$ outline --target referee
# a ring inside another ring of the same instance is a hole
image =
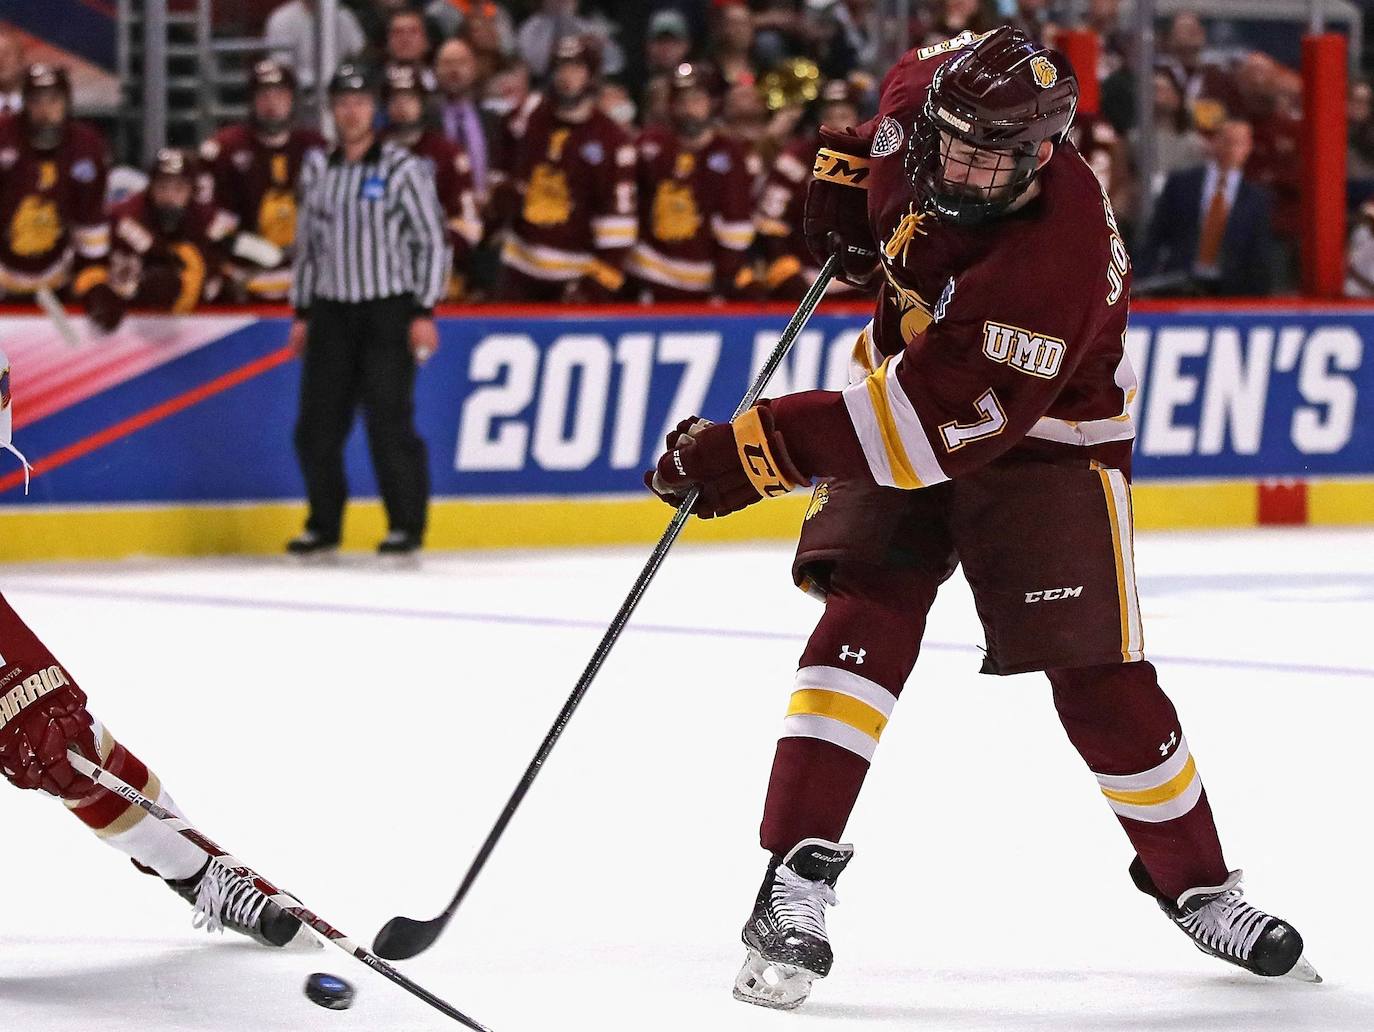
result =
[[[426,447],[414,428],[413,387],[417,368],[438,346],[432,310],[445,291],[450,263],[442,210],[429,169],[406,150],[375,135],[377,101],[371,81],[360,67],[346,63],[333,75],[328,91],[338,144],[327,156],[318,150],[307,155],[301,172],[298,252],[290,297],[296,313],[288,342],[304,357],[295,445],[308,493],[309,515],[303,532],[288,543],[288,553],[305,556],[337,549],[347,494],[342,452],[359,403],[363,409],[373,463],[390,530],[377,549],[383,555],[410,555],[419,549],[425,532],[429,490]]]

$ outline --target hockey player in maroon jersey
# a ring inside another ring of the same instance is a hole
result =
[[[503,148],[508,168],[497,202],[509,226],[501,255],[502,268],[496,295],[503,301],[603,301],[613,299],[624,285],[623,263],[637,233],[636,149],[623,129],[596,107],[600,57],[594,40],[571,36],[558,41],[553,57],[552,83],[547,95],[533,95],[510,119]]]
[[[854,89],[844,80],[834,80],[822,87],[817,106],[818,126],[789,144],[778,157],[769,171],[758,199],[754,221],[767,261],[764,283],[768,297],[780,300],[798,301],[820,272],[806,245],[801,226],[805,198],[815,156],[823,143],[818,127],[827,126],[839,130],[859,124],[859,111]],[[837,278],[826,291],[829,296],[859,296],[859,290]]]
[[[230,292],[246,300],[275,301],[286,298],[291,282],[291,264],[296,237],[297,207],[296,189],[306,153],[328,146],[317,130],[293,125],[296,86],[295,73],[287,66],[269,58],[254,65],[251,76],[251,110],[249,122],[224,126],[199,148],[204,171],[199,199],[231,213],[238,221],[232,256],[226,264]]]
[[[858,129],[825,132],[806,206],[805,232],[818,257],[837,253],[851,282],[882,281],[875,316],[855,347],[856,380],[842,392],[810,391],[764,402],[729,425],[684,420],[647,480],[670,503],[699,485],[699,515],[723,515],[819,478],[794,567],[796,581],[825,599],[825,611],[803,654],[776,752],[760,839],[772,857],[743,937],[748,953],[734,993],[751,1004],[796,1007],[833,962],[823,917],[854,848],[839,841],[881,735],[919,651],[926,615],[940,585],[961,563],[986,634],[985,673],[1046,672],[1060,720],[1135,848],[1130,877],[1200,949],[1257,974],[1318,980],[1293,926],[1250,905],[1225,861],[1205,792],[1179,718],[1145,657],[1134,576],[1129,475],[1135,379],[1123,350],[1131,270],[1111,209],[1090,169],[1065,138],[1077,106],[1077,84],[1067,59],[1007,27],[985,36],[964,35],[905,55],[884,82],[878,116]]]
[[[66,68],[36,63],[27,69],[22,84],[23,107],[18,114],[0,115],[0,295],[30,295],[41,289],[57,290],[71,283],[73,273],[86,263],[105,260],[110,245],[103,206],[108,164],[104,140],[93,127],[71,119],[71,88]]]
[[[752,219],[752,179],[746,147],[715,129],[715,102],[704,69],[685,63],[675,71],[670,84],[671,127],[651,127],[639,139],[640,238],[626,260],[626,270],[653,301],[682,301],[745,296],[753,291],[753,270],[745,263],[755,234]]]
[[[149,171],[148,188],[116,205],[109,218],[111,245],[108,265],[93,265],[82,272],[77,281],[88,314],[98,327],[110,331],[117,327],[129,305],[182,315],[217,297],[222,281],[222,266],[226,259],[226,246],[236,227],[236,220],[228,213],[193,199],[199,170],[192,154],[171,148],[159,151]]]
[[[0,595],[0,774],[21,789],[39,789],[61,798],[65,806],[103,841],[129,855],[139,870],[159,877],[196,908],[196,927],[229,928],[270,946],[286,946],[300,933],[304,941],[311,941],[296,919],[217,865],[211,865],[205,853],[185,839],[160,826],[141,809],[75,772],[66,755],[70,746],[172,812],[181,813],[157,777],[86,710],[86,696],[74,678]],[[10,368],[6,356],[0,351],[0,449],[13,450],[10,440]]]
[[[426,125],[428,103],[433,91],[432,78],[424,67],[402,63],[390,63],[385,69],[383,91],[388,127],[387,137],[410,151],[430,165],[439,199],[445,212],[448,240],[453,253],[453,266],[448,295],[450,301],[460,301],[464,292],[467,264],[473,250],[481,241],[483,226],[477,205],[470,163],[464,151],[441,133]]]

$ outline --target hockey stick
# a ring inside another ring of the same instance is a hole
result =
[[[154,802],[108,771],[93,763],[73,748],[66,753],[73,768],[104,788],[136,805],[167,827],[204,851],[215,862],[248,883],[284,911],[296,917],[324,939],[334,944],[416,997],[475,1032],[491,1032],[486,1027],[406,977],[362,946],[357,945],[341,932],[317,916],[294,897],[278,888],[220,847],[182,819]]]
[[[603,636],[554,723],[468,869],[453,899],[441,914],[426,922],[402,916],[393,917],[378,933],[372,946],[377,954],[391,961],[412,958],[431,946],[442,933],[470,889],[611,650],[615,644],[670,549],[684,527],[700,493],[696,487],[683,500]],[[838,258],[830,257],[811,286],[731,418],[736,418],[752,407],[815,310],[839,266]]]
[[[81,346],[81,339],[67,315],[65,310],[50,288],[43,287],[35,291],[35,300],[53,324],[59,335],[68,347],[76,349]]]

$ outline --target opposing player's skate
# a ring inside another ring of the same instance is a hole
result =
[[[1303,954],[1303,940],[1299,932],[1288,922],[1259,910],[1243,899],[1242,870],[1232,871],[1222,885],[1196,888],[1183,893],[1176,902],[1161,896],[1138,858],[1131,865],[1130,873],[1137,887],[1157,900],[1161,908],[1200,950],[1261,976],[1290,978],[1317,984],[1323,980]]]
[[[167,885],[194,907],[193,925],[211,932],[228,929],[251,938],[262,945],[277,948],[287,947],[297,941],[309,945],[318,945],[296,917],[282,910],[246,882],[216,863],[209,860],[197,874],[185,879],[165,881]],[[151,870],[135,862],[135,866],[145,873],[154,874]]]
[[[825,925],[825,906],[836,904],[835,883],[853,855],[853,847],[816,839],[805,839],[782,858],[772,857],[751,915],[743,929],[742,939],[749,951],[732,991],[735,998],[755,1005],[779,1009],[793,1009],[805,1001],[816,978],[826,977],[834,960]]]

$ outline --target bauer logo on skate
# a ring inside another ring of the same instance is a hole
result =
[[[71,684],[60,667],[54,665],[31,675],[0,696],[0,729],[2,729],[22,711],[36,700],[59,688]]]

